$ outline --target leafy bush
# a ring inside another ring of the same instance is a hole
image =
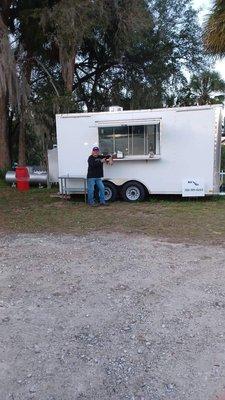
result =
[[[3,180],[5,179],[5,175],[8,169],[0,169],[0,179]]]

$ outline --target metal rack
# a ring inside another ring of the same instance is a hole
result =
[[[84,194],[85,198],[85,204],[87,201],[87,180],[86,176],[78,176],[72,175],[66,174],[68,175],[63,175],[58,177],[60,185],[60,189],[62,197],[63,198],[67,198],[68,195],[73,194]],[[80,179],[83,183],[83,186],[81,187],[74,187],[68,186],[68,180],[79,181]]]

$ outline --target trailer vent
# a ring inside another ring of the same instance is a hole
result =
[[[109,108],[109,112],[114,112],[123,111],[123,107],[117,106],[110,106]]]

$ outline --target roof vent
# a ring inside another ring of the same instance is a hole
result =
[[[109,108],[109,112],[114,112],[123,111],[123,107],[117,106],[110,106]]]

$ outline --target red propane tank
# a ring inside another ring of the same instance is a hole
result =
[[[17,189],[20,191],[28,191],[29,189],[29,173],[27,167],[22,166],[20,167],[16,167],[16,179]]]

